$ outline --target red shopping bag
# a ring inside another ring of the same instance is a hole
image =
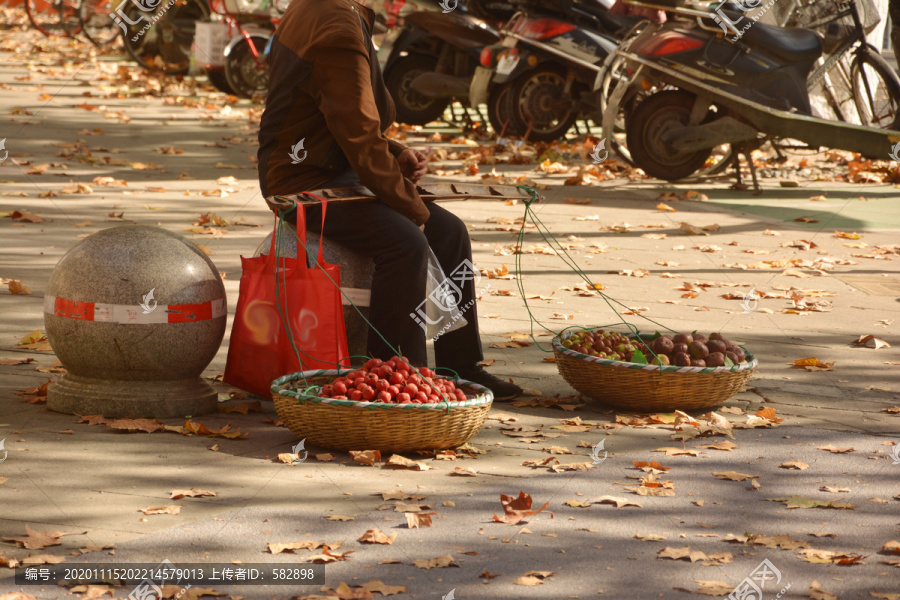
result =
[[[323,262],[321,235],[317,260],[320,267],[308,268],[306,262],[306,218],[304,206],[297,206],[297,219],[298,258],[277,257],[275,250],[276,238],[291,230],[285,225],[280,228],[277,220],[268,255],[249,258],[241,257],[243,271],[223,382],[262,396],[269,397],[271,381],[283,375],[309,369],[335,369],[337,364],[350,366],[340,291],[340,266]],[[322,200],[323,229],[327,202]]]

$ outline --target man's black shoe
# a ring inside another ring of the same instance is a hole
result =
[[[524,392],[522,389],[513,383],[501,379],[487,372],[481,365],[476,364],[469,367],[454,369],[461,378],[481,385],[491,390],[494,396],[494,401],[500,402],[513,400]],[[438,371],[446,371],[443,369],[438,369]],[[446,372],[441,374],[450,375]]]

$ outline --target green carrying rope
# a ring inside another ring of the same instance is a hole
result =
[[[556,336],[557,332],[548,328],[536,319],[529,307],[522,280],[522,272],[521,257],[523,253],[525,229],[529,218],[534,222],[536,230],[560,259],[587,283],[591,290],[597,293],[606,303],[609,308],[615,313],[613,302],[625,308],[631,308],[602,292],[602,291],[578,265],[530,206],[537,200],[537,193],[535,189],[524,185],[515,186],[531,194],[531,199],[524,201],[525,211],[520,229],[517,236],[515,259],[515,271],[517,286],[530,319],[530,331],[536,346],[544,352],[552,353],[553,349],[545,350],[537,341],[534,334],[534,323]],[[634,336],[639,336],[640,332],[637,327],[633,325],[620,316],[620,322],[597,327],[605,327],[624,325]],[[642,318],[662,328],[674,332],[674,330],[638,313],[636,314]],[[583,330],[592,330],[596,327],[587,327],[571,326],[564,329],[579,328]]]
[[[337,363],[327,361],[315,358],[298,348],[295,342],[290,320],[287,316],[287,297],[286,280],[283,276],[279,285],[279,268],[274,269],[276,300],[276,306],[282,321],[284,330],[290,341],[294,354],[304,371],[308,370],[300,356],[301,353],[308,358],[334,366],[339,370],[347,366],[342,362],[349,358],[372,358],[367,356],[355,356],[346,357]],[[299,210],[296,200],[282,196],[274,196],[278,200],[290,202],[294,205],[286,209],[278,209],[276,226],[273,234],[275,238],[275,259],[281,258],[281,271],[284,272],[287,246],[287,237],[294,234],[284,218],[295,210]],[[333,280],[316,256],[316,266],[338,290],[341,294],[357,312],[370,329],[375,332],[394,354],[403,357],[399,349],[394,347],[366,317],[355,303],[346,294],[337,282]],[[321,387],[310,385],[305,376],[300,372],[305,386],[304,394],[315,396]],[[298,247],[303,247],[303,257],[308,256],[307,245],[296,235]],[[449,401],[442,391],[437,390],[448,413],[450,409]],[[413,365],[404,359],[411,369],[424,380],[425,376]],[[325,203],[324,199],[314,194],[302,191],[303,195],[311,196]],[[298,260],[301,255],[298,248]]]

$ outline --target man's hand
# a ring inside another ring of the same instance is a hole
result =
[[[396,157],[403,175],[414,183],[417,183],[427,172],[428,159],[420,152],[411,148],[407,148]]]

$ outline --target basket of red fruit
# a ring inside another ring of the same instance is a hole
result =
[[[462,445],[475,435],[483,426],[493,399],[493,393],[483,386],[460,379],[451,379],[439,376],[428,368],[411,366],[404,358],[396,356],[389,360],[371,359],[358,369],[319,370],[294,373],[276,379],[272,384],[273,399],[278,416],[291,431],[311,445],[340,450],[376,450],[394,452],[447,449]]]
[[[732,343],[718,332],[708,335],[679,333],[671,336],[639,334],[630,336],[613,331],[585,330],[563,332],[554,338],[553,343],[557,367],[566,381],[579,392],[609,406],[641,412],[669,411],[707,408],[724,402],[742,388],[758,364],[757,359],[742,347]]]

